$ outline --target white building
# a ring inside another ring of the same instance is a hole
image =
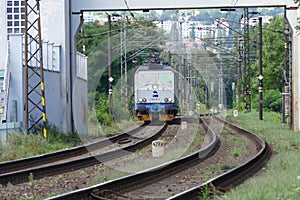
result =
[[[176,30],[178,35],[182,35],[183,40],[188,40],[190,39],[192,30],[194,29],[195,36],[195,40],[200,40],[209,37],[216,37],[217,27],[215,24],[209,25],[203,25],[201,22],[197,21],[188,21],[182,20],[180,21],[155,21],[154,24],[158,27],[164,30],[166,33],[170,33],[172,31],[172,27],[173,27],[173,31]],[[229,33],[229,28],[226,28],[226,35],[228,31],[228,35]]]
[[[95,20],[96,20],[94,15],[92,14],[94,13],[88,12],[84,12],[83,14],[83,18],[85,23],[90,22],[95,22]]]
[[[270,23],[270,20],[274,17],[272,16],[260,16],[262,19],[262,25]],[[249,26],[254,26],[258,24],[258,18],[260,17],[251,17],[249,20]],[[241,30],[243,30],[244,26],[244,18],[242,18],[241,21]]]
[[[68,65],[69,61],[66,60],[66,47],[65,30],[61,28],[61,25],[57,25],[56,21],[63,21],[67,10],[64,1],[57,1],[45,0],[40,3],[41,7],[41,28],[43,44],[42,49],[45,85],[46,112],[48,124],[56,126],[58,130],[65,133],[69,133],[73,130],[82,133],[87,133],[87,56],[77,53],[76,56],[76,82],[73,91],[75,93],[70,97],[82,101],[80,105],[75,105],[71,106],[71,101],[69,96],[71,87],[68,83],[70,78]],[[0,0],[0,140],[4,141],[8,129],[16,128],[22,131],[25,119],[24,106],[24,95],[25,81],[23,73],[24,69],[24,46],[25,12],[25,0]],[[75,130],[72,127],[72,119],[70,119],[72,109],[81,111],[72,115],[80,115],[81,119],[74,122]],[[35,113],[31,114],[30,118],[36,118]],[[50,33],[49,28],[58,30]],[[36,47],[29,46],[34,50]],[[54,8],[49,11],[49,7]],[[32,62],[31,66],[36,66]]]

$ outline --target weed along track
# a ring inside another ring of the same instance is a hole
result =
[[[183,156],[179,158],[137,173],[119,178],[86,188],[56,196],[48,199],[132,199],[151,199],[155,198],[164,199],[168,198],[173,199],[199,199],[199,195],[208,196],[219,191],[223,192],[236,185],[253,174],[262,167],[270,156],[271,151],[263,140],[257,136],[245,130],[241,129],[218,118],[212,117],[202,117],[201,120],[202,131],[205,130],[205,135],[198,150]],[[142,162],[147,162],[144,156]],[[217,128],[221,126],[225,126],[222,128]],[[148,159],[153,160],[153,158]]]
[[[214,117],[213,120],[216,120],[224,124],[226,130],[232,130],[232,134],[238,134],[242,135],[248,139],[252,144],[250,145],[253,146],[250,150],[252,150],[252,152],[254,147],[256,151],[254,154],[249,152],[248,154],[244,156],[246,159],[234,168],[226,170],[226,171],[194,187],[172,196],[167,199],[198,199],[202,197],[207,198],[216,194],[225,192],[235,186],[241,183],[246,179],[250,177],[264,167],[271,156],[272,152],[270,147],[262,138],[257,135],[246,130],[236,126],[218,117]]]
[[[82,146],[71,149],[29,158],[13,161],[1,163],[0,166],[1,171],[0,178],[0,182],[3,186],[9,183],[14,184],[18,184],[29,180],[29,175],[32,174],[35,179],[54,175],[90,166],[126,155],[126,153],[140,149],[147,145],[160,136],[168,125],[156,126],[157,127],[152,126],[150,127],[145,124],[131,131],[125,133],[121,133],[106,139],[90,144],[86,146]]]
[[[47,169],[46,173],[39,175],[39,171],[35,171],[36,167],[25,170],[26,174],[21,184],[13,185],[9,184],[1,188],[0,196],[10,200],[28,196],[37,199],[106,199],[151,199],[155,198],[164,199],[188,199],[199,198],[200,194],[207,196],[212,193],[217,194],[219,190],[223,192],[239,183],[261,168],[271,154],[267,144],[257,136],[247,131],[234,126],[218,118],[206,116],[199,119],[178,118],[169,125],[150,125],[138,128],[139,130],[132,133],[126,133],[126,136],[120,137],[99,150],[96,145],[92,148],[94,153],[89,154],[91,161],[87,161],[81,154],[72,158],[73,160],[64,159],[65,163],[49,163],[49,167],[44,163],[41,169]],[[163,151],[161,155],[154,156],[152,141],[157,140],[162,142]],[[51,169],[51,165],[64,166],[65,168]],[[112,150],[119,146],[123,149]],[[113,149],[108,152],[107,148]],[[267,154],[261,155],[262,151]],[[18,171],[9,174],[19,173]],[[8,173],[0,175],[4,176]]]

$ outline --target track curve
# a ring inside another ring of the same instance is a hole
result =
[[[49,200],[58,199],[96,199],[107,198],[107,195],[113,195],[114,191],[123,192],[134,189],[136,187],[140,187],[143,185],[148,184],[154,181],[170,175],[182,170],[189,166],[202,161],[211,156],[218,149],[220,142],[218,136],[210,129],[208,125],[205,126],[207,130],[207,134],[209,134],[211,139],[209,145],[194,153],[190,155],[152,168],[138,173],[113,180],[97,185],[68,193],[53,197],[48,198]],[[205,122],[202,123],[205,124]]]
[[[251,132],[237,126],[218,117],[214,116],[215,119],[225,124],[231,128],[237,130],[256,143],[258,149],[258,153],[254,157],[240,165],[216,177],[211,179],[204,183],[200,185],[178,194],[167,199],[170,200],[174,200],[199,199],[204,191],[208,188],[212,193],[218,190],[222,192],[225,192],[231,188],[238,185],[261,169],[264,165],[265,166],[272,154],[272,150],[268,143],[264,141],[261,137]]]
[[[136,187],[141,187],[141,185],[149,184],[153,181],[176,171],[182,170],[183,166],[185,167],[200,159],[206,159],[211,154],[213,154],[214,149],[218,147],[220,141],[217,139],[217,134],[208,126],[203,119],[203,123],[209,132],[214,134],[213,138],[209,146],[195,153],[180,159],[175,160],[139,173],[113,180],[87,188],[82,189],[53,197],[48,198],[48,200],[59,199],[86,199],[117,198],[124,199],[129,198],[121,195],[127,191],[132,190]],[[168,198],[169,199],[199,199],[201,192],[207,188],[211,189],[213,191],[218,190],[225,191],[239,184],[252,175],[264,166],[271,155],[271,149],[267,143],[260,137],[250,132],[221,119],[213,117],[217,120],[225,124],[232,129],[250,139],[255,145],[258,152],[254,157],[240,165],[200,185]]]
[[[125,155],[130,152],[135,151],[147,145],[160,136],[167,127],[166,123],[159,131],[146,138],[133,136],[137,132],[143,129],[145,125],[126,133],[122,133],[89,145],[87,147],[83,146],[69,150],[67,150],[50,154],[42,155],[41,163],[38,160],[39,156],[31,158],[19,160],[14,162],[7,162],[15,166],[14,170],[7,173],[0,174],[0,184],[5,185],[9,183],[18,184],[29,180],[29,175],[32,174],[35,179],[37,179],[62,173],[71,171],[98,164],[102,162],[121,157]],[[126,138],[137,139],[136,142],[132,142],[131,145],[126,143],[125,144],[124,148],[119,148],[111,151],[107,151],[104,153],[97,153],[93,155],[89,155],[89,151],[94,150],[98,150],[102,148],[106,147],[112,144],[118,143],[125,140]],[[58,158],[62,160],[66,158],[79,156],[86,153],[88,154],[87,156],[82,158],[68,161],[64,162],[58,162],[54,158]],[[8,163],[2,163],[5,168],[7,164]],[[13,171],[17,168],[22,170]],[[32,161],[33,162],[26,163],[26,161]],[[24,163],[25,167],[20,164]],[[55,164],[51,164],[51,160]],[[50,155],[50,158],[46,157]]]

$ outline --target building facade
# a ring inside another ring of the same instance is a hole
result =
[[[41,7],[40,13],[42,28],[41,26],[42,38],[42,51],[45,85],[46,114],[48,124],[57,127],[59,131],[66,133],[77,132],[84,135],[88,132],[87,125],[87,56],[77,53],[76,58],[76,76],[78,79],[75,84],[79,91],[71,90],[69,73],[70,69],[69,65],[70,61],[66,60],[67,46],[67,37],[62,27],[66,26],[60,22],[65,22],[68,4],[68,2],[62,1],[54,1],[46,0],[40,3]],[[0,0],[0,121],[0,131],[2,142],[5,138],[4,135],[11,129],[23,130],[25,117],[24,108],[24,92],[26,84],[24,77],[24,43],[25,21],[25,0]],[[75,115],[85,116],[74,122],[71,112]],[[80,99],[81,104],[72,105],[73,98]],[[48,29],[57,29],[57,32],[49,32]],[[72,109],[81,111],[78,114],[72,111]],[[35,118],[35,112],[28,118]],[[31,66],[37,67],[35,63],[30,63]],[[29,46],[29,50],[37,47]],[[49,11],[49,7],[54,9]]]

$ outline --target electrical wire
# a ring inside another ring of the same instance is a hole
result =
[[[130,14],[133,18],[135,20],[136,20],[135,16],[134,16],[129,7],[127,0],[124,0],[124,2]]]

